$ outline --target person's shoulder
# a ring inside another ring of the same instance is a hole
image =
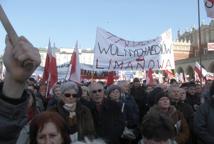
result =
[[[104,106],[102,106],[103,108],[104,109],[108,111],[109,110],[115,112],[122,110],[121,109],[122,103],[120,102],[116,102],[107,98],[105,99],[104,100],[104,101],[102,105]]]
[[[87,113],[91,112],[90,108],[81,103],[82,102],[77,102],[77,113]]]
[[[169,144],[176,144],[178,143],[174,140],[169,140]]]
[[[186,103],[180,103],[181,109],[183,111],[190,113],[194,113],[193,109],[190,104]]]
[[[203,113],[207,113],[209,110],[211,106],[211,102],[209,101],[205,101],[204,103],[200,105],[197,111],[198,112]]]
[[[155,113],[155,112],[160,113],[160,109],[157,105],[153,105],[149,110],[148,112]]]

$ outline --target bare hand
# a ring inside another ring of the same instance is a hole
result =
[[[37,67],[38,66],[40,65],[41,60],[39,52],[39,50],[33,47],[33,45],[24,37],[19,37],[18,41],[15,45],[15,47],[13,47],[8,37],[6,37],[6,47],[5,52],[3,58],[4,63],[8,74],[9,74],[12,79],[18,82],[25,82],[32,74]],[[23,64],[26,60],[29,60],[32,64],[33,66],[29,68],[30,67],[26,68]]]

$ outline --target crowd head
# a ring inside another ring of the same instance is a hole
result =
[[[58,113],[54,112],[42,112],[35,117],[30,124],[30,144],[44,144],[48,143],[59,144],[70,144],[69,130],[68,129],[65,121],[64,120]]]

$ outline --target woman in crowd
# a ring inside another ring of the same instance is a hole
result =
[[[70,144],[71,142],[69,135],[69,130],[67,125],[64,119],[58,114],[54,112],[43,112],[39,114],[32,120],[32,121],[30,125],[30,144]]]
[[[107,96],[109,99],[118,103],[119,106],[120,104],[121,112],[123,113],[125,122],[125,128],[122,135],[121,144],[125,144],[130,143],[136,140],[137,138],[136,134],[135,134],[138,124],[138,118],[136,121],[135,116],[139,114],[138,111],[134,111],[128,102],[123,99],[122,98],[122,89],[117,85],[112,85],[108,87],[107,92]],[[122,122],[121,125],[122,127]],[[136,106],[137,108],[137,105]],[[135,113],[136,112],[138,113]]]
[[[80,98],[80,100],[81,104],[82,104],[90,108],[91,106],[91,100],[89,94],[89,88],[86,86],[81,86],[82,94]]]
[[[53,87],[51,91],[52,95],[51,93],[51,97],[49,101],[48,102],[47,109],[49,109],[56,106],[58,102],[59,100],[60,102],[61,93],[60,84],[58,83],[56,83]]]
[[[167,93],[160,89],[159,93],[158,91],[155,97],[155,105],[148,111],[151,112],[161,113],[163,114],[167,117],[171,118],[175,127],[176,134],[175,139],[178,144],[184,144],[188,141],[189,137],[189,128],[187,123],[182,113],[176,110],[176,108],[170,104],[170,99],[168,97]]]
[[[69,127],[69,134],[70,132],[72,142],[74,142],[78,140],[81,140],[86,136],[90,138],[92,138],[95,136],[95,132],[92,114],[88,108],[80,103],[79,100],[79,99],[81,95],[81,87],[79,87],[76,83],[72,82],[66,82],[62,84],[61,85],[61,95],[62,93],[61,99],[58,103],[56,107],[51,108],[50,111],[54,111],[59,113],[65,120],[67,124]]]
[[[143,137],[139,143],[140,144],[176,144],[176,142],[174,140],[175,134],[173,122],[170,118],[165,116],[164,114],[155,112],[151,112],[144,116],[141,126],[141,132],[143,136]]]
[[[89,92],[89,88],[86,86],[81,86],[82,92],[81,98],[85,99],[86,101],[90,101]]]

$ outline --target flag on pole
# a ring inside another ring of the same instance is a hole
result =
[[[114,83],[114,72],[113,71],[109,71],[108,73],[107,80],[107,86],[108,86]]]
[[[152,68],[149,68],[147,76],[146,83],[148,85],[153,85],[153,74],[152,76],[153,73]]]
[[[204,0],[204,3],[207,14],[208,17],[213,18],[214,18],[214,0]]]
[[[48,95],[50,90],[57,81],[58,80],[58,76],[56,64],[56,58],[55,51],[52,49],[51,44],[49,39],[49,41],[47,55],[46,54],[46,59],[43,75],[42,82],[46,82],[47,84],[47,93]]]
[[[77,41],[73,52],[71,58],[70,65],[68,73],[68,78],[66,78],[66,79],[74,81],[80,83],[80,71],[81,73],[80,69],[79,56],[78,45],[78,41]]]
[[[214,3],[214,0],[207,0],[209,1]]]
[[[195,77],[195,81],[200,81],[200,78],[197,72],[195,71],[194,70]]]
[[[164,70],[164,71],[167,75],[169,79],[171,79],[175,78],[175,75],[174,70]]]
[[[194,71],[195,69],[195,73],[196,71],[198,75],[200,77],[205,77],[207,75],[207,71],[196,61]]]

